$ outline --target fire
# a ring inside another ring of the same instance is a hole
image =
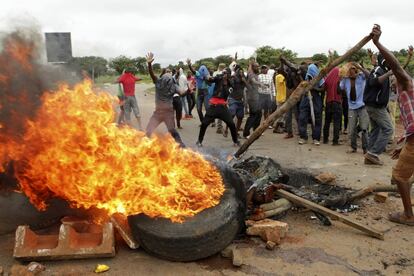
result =
[[[93,91],[91,82],[87,80],[72,88],[62,86],[53,93],[44,93],[42,100],[42,104],[34,119],[28,121],[22,144],[8,144],[9,152],[15,152],[15,173],[23,191],[34,205],[40,209],[45,209],[47,200],[53,197],[59,197],[67,201],[74,207],[90,208],[95,207],[106,210],[110,214],[119,212],[128,215],[143,213],[149,216],[169,218],[173,221],[181,221],[186,217],[193,216],[205,209],[217,205],[224,190],[223,181],[218,170],[200,155],[190,150],[180,148],[170,136],[149,138],[142,133],[130,128],[119,128],[113,123],[115,115],[113,108],[114,98],[107,93]]]

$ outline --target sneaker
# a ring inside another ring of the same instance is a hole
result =
[[[268,126],[268,129],[273,129],[273,126]]]
[[[178,126],[178,129],[183,129],[182,126]]]
[[[347,153],[352,154],[353,153],[357,153],[357,149],[352,148],[348,150]]]
[[[313,140],[313,144],[317,146],[320,146],[320,141],[316,140]]]
[[[323,142],[323,144],[328,144],[329,142],[329,141],[324,139]]]
[[[368,152],[364,155],[365,159],[365,164],[373,165],[377,165],[382,166],[384,163],[380,160],[378,156],[375,155]]]
[[[239,141],[238,141],[232,145],[235,147],[240,147],[241,145]]]
[[[338,141],[339,142],[333,142],[332,144],[333,146],[337,146],[342,145],[342,143]]]
[[[302,145],[307,143],[307,141],[301,138],[298,140],[298,144],[301,145]]]
[[[293,134],[286,134],[286,136],[284,136],[284,139],[289,139],[294,137]]]
[[[202,143],[199,141],[197,141],[196,144],[197,147],[202,147]]]

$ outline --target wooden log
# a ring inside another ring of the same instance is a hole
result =
[[[267,211],[290,205],[290,202],[286,199],[283,198],[276,200],[269,203],[261,204],[260,207],[263,211]]]
[[[366,197],[372,194],[372,193],[383,192],[398,192],[398,190],[397,186],[393,185],[373,185],[375,186],[370,186],[359,190],[352,194],[349,199],[348,202],[352,202],[359,199]]]
[[[269,116],[250,136],[241,146],[234,155],[235,158],[239,158],[250,146],[254,142],[260,137],[263,132],[279,118],[290,110],[293,106],[294,107],[304,94],[318,83],[319,83],[321,79],[331,71],[334,67],[339,65],[350,57],[359,50],[366,44],[371,40],[371,34],[365,37],[353,47],[350,49],[342,56],[330,63],[324,68],[320,71],[319,75],[309,82],[305,81],[301,82],[284,104]]]
[[[293,203],[307,208],[311,210],[322,214],[330,217],[330,218],[338,220],[371,236],[384,241],[384,234],[373,229],[367,226],[361,224],[341,214],[319,205],[315,203],[297,196],[284,190],[279,190],[274,193],[281,197],[285,198]]]

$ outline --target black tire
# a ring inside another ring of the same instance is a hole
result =
[[[142,214],[129,217],[129,222],[133,235],[143,249],[151,254],[161,258],[173,261],[193,261],[208,257],[221,251],[231,243],[244,228],[245,204],[243,189],[243,184],[237,174],[232,169],[222,164],[218,164],[224,180],[226,189],[218,205],[203,211],[193,217],[188,219],[183,223],[174,223],[167,219],[161,218],[151,218]]]

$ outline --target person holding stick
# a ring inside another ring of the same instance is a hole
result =
[[[397,163],[392,172],[392,183],[397,185],[402,201],[404,208],[404,212],[397,212],[389,215],[389,219],[394,222],[411,226],[414,226],[414,218],[410,194],[412,186],[410,183],[410,179],[414,173],[414,89],[413,80],[403,68],[395,57],[379,40],[382,32],[379,25],[374,25],[372,32],[372,41],[378,49],[392,71],[397,81],[397,90],[398,100],[401,112],[401,117],[405,130],[405,144],[401,149],[394,151],[393,156],[394,159],[398,159]]]

